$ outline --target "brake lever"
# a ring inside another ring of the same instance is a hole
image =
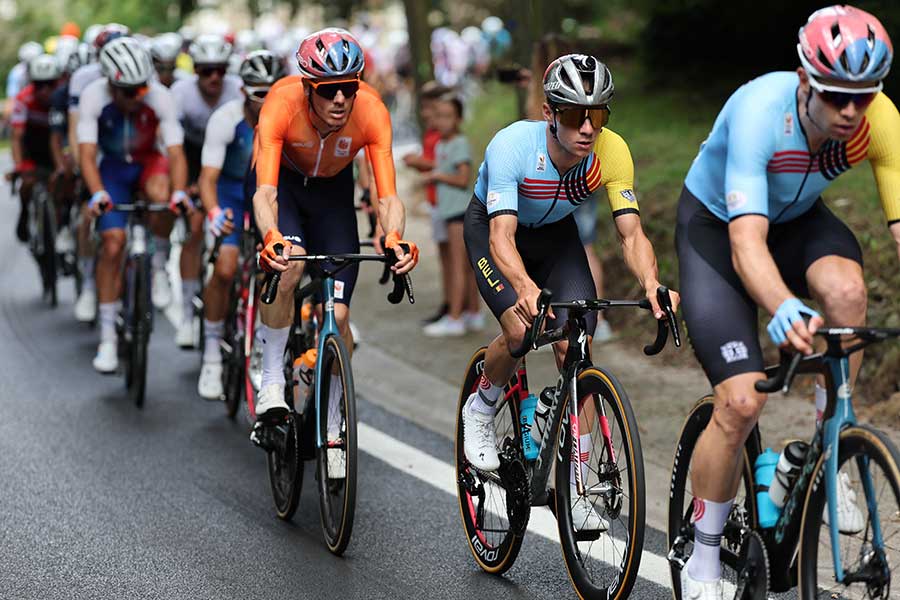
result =
[[[276,298],[277,294],[277,289],[280,283],[281,273],[280,271],[272,271],[265,279],[266,287],[260,297],[261,302],[268,305],[272,304]],[[284,248],[282,244],[276,244],[273,248],[276,254],[280,255],[282,253]]]
[[[388,301],[393,304],[399,304],[405,295],[409,300],[409,304],[414,304],[415,300],[413,292],[412,283],[409,273],[402,274],[393,274],[393,288],[387,297]],[[385,283],[391,274],[391,267],[399,261],[396,256],[391,250],[391,254],[385,262],[385,268],[382,275],[381,283]],[[401,244],[404,253],[409,253],[410,247],[406,244]]]
[[[532,323],[530,330],[526,333],[526,337],[520,347],[509,352],[513,358],[521,358],[531,350],[535,349],[535,344],[545,320],[549,309],[552,293],[549,289],[543,288],[537,300],[538,315]]]

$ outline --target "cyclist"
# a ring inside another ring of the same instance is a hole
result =
[[[18,63],[14,65],[7,76],[6,85],[6,102],[4,106],[4,119],[8,120],[12,112],[16,97],[29,82],[28,77],[28,65],[30,61],[43,53],[43,48],[39,42],[33,41],[29,41],[21,45],[18,51]]]
[[[55,169],[50,146],[50,131],[49,124],[50,98],[62,75],[58,62],[53,55],[41,54],[30,61],[28,65],[28,76],[30,83],[23,88],[16,97],[10,120],[12,129],[11,148],[14,165],[14,172],[21,176],[20,198],[21,202],[21,209],[15,233],[21,242],[28,241],[27,207],[36,178],[35,170],[40,169],[50,173]]]
[[[252,156],[254,131],[257,125],[262,104],[271,86],[284,74],[280,60],[267,50],[259,50],[249,53],[240,68],[244,98],[226,103],[210,117],[203,146],[202,167],[199,182],[201,199],[207,215],[209,229],[216,235],[224,235],[213,275],[204,291],[204,329],[205,335],[202,366],[198,386],[200,396],[209,399],[219,399],[223,394],[220,344],[223,334],[229,287],[235,275],[245,208],[244,181]]]
[[[140,186],[152,203],[169,203],[173,210],[190,206],[186,191],[186,165],[182,147],[183,133],[177,119],[173,100],[168,90],[153,80],[153,67],[149,53],[133,38],[121,37],[106,44],[101,51],[99,59],[105,78],[92,83],[82,93],[79,108],[78,140],[80,145],[80,165],[85,184],[91,196],[89,206],[92,216],[100,217],[96,225],[102,240],[96,268],[96,282],[99,305],[100,344],[92,366],[101,373],[113,373],[118,365],[115,321],[119,306],[121,275],[127,217],[124,213],[113,212],[101,214],[115,204],[130,202],[133,187]],[[168,237],[173,219],[154,219],[149,223],[156,234]],[[158,136],[168,152],[166,157],[157,150]],[[97,162],[98,146],[104,155],[98,167]]]
[[[156,74],[160,83],[169,89],[178,80],[188,78],[188,74],[177,68],[176,61],[181,51],[183,41],[179,34],[172,32],[159,35],[152,39],[150,49]]]
[[[598,188],[605,186],[627,266],[642,284],[657,319],[665,317],[655,298],[659,284],[655,254],[642,229],[633,184],[633,162],[625,141],[607,127],[614,87],[609,69],[593,56],[569,53],[551,62],[543,75],[543,121],[519,121],[498,132],[488,145],[463,225],[467,249],[481,295],[501,325],[502,333],[489,344],[479,390],[470,396],[463,411],[464,449],[467,460],[479,470],[494,471],[499,465],[493,421],[497,399],[518,365],[509,350],[519,347],[537,312],[537,299],[543,286],[551,289],[558,300],[596,298],[596,290],[572,212]],[[606,529],[606,525],[585,499],[572,506],[585,530]],[[555,345],[557,363],[561,364],[568,345],[564,341]],[[549,326],[561,324],[567,316],[561,311],[550,315]],[[586,317],[589,332],[592,336],[597,322],[595,312]],[[677,308],[678,294],[672,293],[673,306]],[[582,450],[591,446],[582,440]]]
[[[765,403],[766,396],[755,391],[754,383],[763,378],[763,359],[757,332],[757,305],[773,315],[766,329],[774,344],[806,354],[813,352],[812,335],[825,321],[799,298],[815,298],[832,327],[864,325],[867,304],[860,247],[852,232],[823,203],[820,196],[834,178],[868,158],[871,163],[892,235],[900,243],[900,159],[892,148],[900,137],[900,113],[880,89],[892,63],[892,44],[883,26],[874,16],[857,8],[836,5],[816,11],[799,31],[798,52],[801,66],[794,72],[772,72],[743,85],[726,102],[687,176],[679,203],[676,236],[682,289],[685,293],[684,316],[697,356],[715,392],[715,411],[694,452],[692,472],[695,534],[693,554],[681,574],[684,598],[722,598],[719,540],[740,482],[739,454]],[[844,473],[839,479],[839,529],[846,533],[861,531],[864,522]],[[825,409],[826,391],[817,385],[815,394],[818,413]],[[851,356],[851,382],[859,371],[860,355]]]
[[[255,172],[257,188],[253,200],[254,213],[259,230],[265,234],[260,260],[263,269],[283,272],[276,302],[261,307],[261,320],[266,326],[264,334],[262,387],[256,408],[259,421],[285,414],[283,356],[293,312],[293,290],[302,275],[302,262],[287,262],[289,254],[322,253],[358,253],[360,245],[353,199],[354,186],[352,160],[363,147],[373,166],[378,198],[380,222],[387,234],[385,246],[395,252],[400,260],[393,268],[398,274],[410,271],[419,259],[416,245],[401,240],[405,223],[405,208],[396,194],[389,113],[375,90],[359,79],[364,67],[363,51],[356,39],[344,29],[329,28],[311,34],[301,41],[296,56],[301,75],[283,79],[270,91],[260,117]],[[349,327],[349,305],[358,271],[356,266],[341,270],[335,281],[335,318],[348,349],[354,348]],[[409,252],[402,251],[401,244],[409,244]],[[283,251],[276,253],[276,245],[283,245]]]
[[[172,87],[179,119],[185,131],[185,141],[184,146],[188,164],[188,181],[191,187],[195,188],[201,169],[201,156],[207,124],[213,112],[228,102],[242,98],[240,78],[226,74],[227,64],[233,48],[219,35],[208,34],[199,36],[190,46],[189,51],[194,64],[196,76],[176,82]],[[191,219],[191,234],[183,246],[181,256],[182,298],[182,319],[176,333],[176,344],[183,348],[192,348],[196,344],[194,323],[193,298],[200,289],[200,247],[202,240],[202,217],[199,213]],[[163,269],[157,269],[154,275],[154,285],[159,292],[168,288],[168,280]],[[154,304],[160,307],[169,303],[161,294],[154,296]]]

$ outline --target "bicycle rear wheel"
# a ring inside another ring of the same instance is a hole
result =
[[[528,498],[527,478],[523,468],[519,475],[519,481],[524,483],[524,489],[513,489],[508,485],[509,479],[500,478],[499,473],[491,474],[482,473],[473,469],[464,456],[462,411],[470,394],[475,392],[484,369],[486,347],[481,347],[471,358],[464,377],[457,408],[456,441],[456,461],[457,493],[461,519],[472,555],[479,567],[487,573],[502,574],[512,567],[519,553],[530,513]],[[521,458],[521,436],[517,403],[505,402],[507,408],[499,410],[494,421],[498,444],[501,450],[501,466],[515,462],[505,461],[502,455],[519,456],[518,465],[523,465]],[[510,511],[518,522],[515,528],[510,521]]]
[[[799,556],[799,597],[804,600],[828,598],[897,598],[899,584],[891,586],[892,574],[891,567],[900,564],[900,461],[898,450],[885,434],[868,426],[854,426],[841,431],[838,461],[839,467],[849,478],[849,487],[855,495],[854,499],[864,518],[864,525],[860,533],[839,535],[838,542],[845,579],[850,578],[850,585],[835,582],[835,577],[830,530],[825,521],[827,507],[824,475],[824,454],[817,464],[806,499],[803,515]],[[877,517],[880,535],[875,536],[873,524],[873,508]],[[869,488],[862,483],[866,477],[872,482]]]
[[[693,548],[694,527],[691,521],[694,497],[691,478],[691,460],[697,441],[711,419],[714,403],[712,396],[705,396],[694,406],[684,423],[675,452],[671,479],[668,515],[668,540],[670,551],[669,559],[674,600],[681,600],[681,564],[689,558]],[[723,533],[720,560],[722,564],[722,576],[726,586],[726,595],[734,594],[738,574],[741,567],[739,554],[744,535],[741,531],[755,529],[758,525],[752,467],[761,450],[758,427],[754,429],[745,444],[743,453],[741,482]]]
[[[267,454],[267,462],[270,484],[276,509],[277,516],[283,520],[291,520],[296,510],[299,500],[302,486],[303,470],[303,464],[299,452],[300,445],[299,436],[299,420],[296,414],[292,412],[287,415],[282,423],[267,426],[266,438],[270,444],[270,448]]]
[[[148,361],[147,351],[151,329],[152,309],[149,282],[150,272],[149,257],[145,255],[133,256],[133,276],[132,298],[133,304],[131,317],[133,329],[130,351],[129,365],[131,370],[131,380],[129,390],[130,397],[139,409],[144,405],[146,388]]]
[[[245,326],[243,321],[245,317],[244,301],[239,281],[235,280],[231,288],[229,307],[225,321],[225,329],[223,333],[223,338],[227,346],[227,350],[224,354],[223,387],[225,395],[226,414],[231,420],[235,418],[241,401],[245,383],[245,377],[244,373],[245,365],[244,340]]]
[[[317,451],[317,474],[322,528],[328,548],[333,554],[342,555],[349,543],[354,520],[357,488],[357,425],[354,387],[348,353],[341,337],[331,334],[325,341],[317,370],[321,374],[322,384],[318,414],[319,435],[323,445]]]

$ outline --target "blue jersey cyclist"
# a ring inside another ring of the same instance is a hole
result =
[[[271,86],[285,74],[280,60],[265,49],[249,53],[242,63],[239,72],[243,85],[244,98],[230,101],[214,112],[209,120],[202,150],[202,167],[199,179],[200,195],[207,214],[209,228],[214,235],[224,235],[213,275],[204,291],[205,331],[202,366],[198,387],[199,394],[206,399],[217,400],[223,395],[222,362],[220,350],[229,287],[235,275],[242,226],[249,199],[245,197],[244,182],[252,157],[254,132],[263,102]]]
[[[497,133],[487,148],[464,224],[465,243],[482,297],[500,323],[503,332],[488,347],[482,379],[463,409],[465,458],[477,469],[493,472],[499,465],[493,420],[501,390],[513,374],[518,364],[509,351],[521,345],[526,329],[537,315],[537,299],[543,286],[552,290],[557,300],[596,298],[596,290],[572,213],[595,189],[605,185],[627,265],[646,291],[658,319],[663,316],[655,297],[659,284],[655,254],[642,229],[633,184],[633,162],[623,139],[605,127],[610,116],[609,103],[614,91],[611,74],[603,63],[591,56],[570,53],[551,62],[542,79],[546,100],[543,106],[544,121],[520,121]],[[579,529],[602,530],[607,526],[585,497],[573,494],[573,516]],[[555,345],[557,363],[563,360],[568,345],[564,341]],[[582,431],[589,436],[591,415],[581,414]],[[597,315],[588,316],[588,331],[592,336]],[[566,318],[561,310],[551,317],[551,325]],[[677,306],[678,296],[673,292],[673,302]],[[591,445],[582,441],[582,450]]]
[[[892,102],[879,90],[892,62],[892,44],[883,26],[873,15],[849,6],[833,6],[816,11],[799,31],[798,53],[801,65],[796,72],[769,73],[742,86],[727,101],[687,176],[678,209],[676,239],[685,319],[693,347],[715,391],[715,411],[693,454],[692,477],[695,535],[693,552],[681,576],[682,598],[722,599],[719,541],[740,482],[739,454],[767,399],[753,388],[763,376],[763,361],[757,330],[758,305],[772,315],[767,330],[774,344],[808,354],[812,352],[812,335],[825,321],[800,298],[815,298],[831,326],[857,326],[865,324],[866,296],[860,247],[852,232],[823,204],[820,195],[837,176],[865,160],[870,161],[892,235],[900,244],[900,115]],[[864,522],[846,474],[840,474],[838,494],[838,527],[843,534],[862,531]],[[826,391],[817,384],[815,393],[819,419],[826,403]],[[851,356],[851,382],[859,370],[861,353]]]
[[[135,38],[121,37],[106,44],[100,54],[99,61],[105,77],[89,85],[81,95],[77,133],[81,171],[86,187],[92,195],[88,206],[92,216],[99,217],[97,225],[102,240],[95,273],[96,280],[101,343],[92,365],[101,373],[114,373],[118,365],[115,322],[118,311],[121,286],[121,268],[125,243],[126,213],[108,212],[112,204],[129,203],[136,189],[141,188],[152,203],[169,203],[173,210],[188,208],[190,204],[185,191],[187,171],[182,145],[183,132],[177,120],[173,99],[165,88],[152,80],[153,68],[149,53]],[[174,220],[171,216],[153,215],[149,225],[156,235],[168,237]],[[167,156],[157,150],[157,138],[162,140]],[[97,165],[98,148],[102,153],[102,161]]]

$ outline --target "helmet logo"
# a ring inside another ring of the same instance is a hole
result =
[[[551,91],[559,89],[561,87],[561,83],[558,81],[553,81],[546,83],[544,86],[545,91]]]

